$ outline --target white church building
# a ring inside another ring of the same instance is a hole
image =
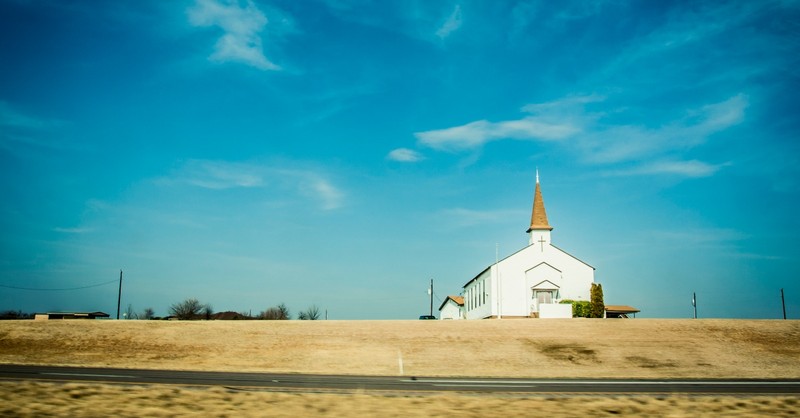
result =
[[[594,267],[552,244],[551,235],[553,228],[548,222],[537,171],[530,227],[526,230],[529,235],[529,245],[487,267],[463,286],[463,318],[468,319],[505,318],[571,318],[571,305],[558,303],[565,299],[589,301],[591,285],[594,281]]]

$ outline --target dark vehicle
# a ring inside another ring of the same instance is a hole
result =
[[[421,320],[435,320],[436,318],[435,316],[429,315],[422,315],[418,318]]]

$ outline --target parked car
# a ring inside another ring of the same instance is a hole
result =
[[[435,316],[431,315],[422,315],[418,317],[420,318],[418,319],[423,320],[435,320],[436,318]]]

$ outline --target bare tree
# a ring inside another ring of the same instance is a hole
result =
[[[148,320],[153,319],[154,315],[154,311],[153,308],[148,308],[150,307],[146,308],[140,316],[141,316],[141,318]]]
[[[29,319],[33,318],[34,314],[25,313],[20,310],[16,311],[12,310],[8,310],[0,312],[0,320],[4,320],[9,319],[9,320],[22,319]]]
[[[204,306],[195,298],[190,298],[170,306],[169,311],[172,315],[182,320],[197,319],[203,310]]]
[[[286,320],[290,319],[290,312],[288,308],[285,304],[282,303],[276,306],[268,308],[266,311],[262,311],[259,316],[260,319],[271,320]]]
[[[320,308],[315,305],[312,305],[304,311],[301,311],[298,316],[298,319],[303,320],[318,320],[320,316]]]
[[[210,320],[214,312],[212,306],[207,303],[202,306],[200,314],[207,320]]]
[[[137,313],[135,311],[132,305],[133,304],[128,304],[125,312],[124,313],[124,318],[127,319],[138,319],[139,317]]]

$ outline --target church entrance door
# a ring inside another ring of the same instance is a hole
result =
[[[549,291],[538,291],[537,294],[538,303],[541,304],[548,304],[552,303],[552,293]]]

